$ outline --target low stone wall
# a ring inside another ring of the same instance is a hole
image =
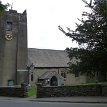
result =
[[[90,85],[84,86],[65,86],[51,87],[43,87],[39,84],[37,84],[37,98],[48,97],[63,97],[78,96],[102,96],[103,95],[102,92],[103,94],[102,90],[104,88],[100,85],[92,85],[88,86]]]
[[[107,96],[107,86],[103,86],[102,89],[102,96]]]
[[[26,85],[22,84],[21,87],[0,87],[0,96],[4,96],[13,97],[24,97],[22,98],[27,97],[27,89]]]

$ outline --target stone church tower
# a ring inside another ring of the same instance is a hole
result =
[[[22,13],[17,13],[17,11],[13,10],[8,10],[10,11],[5,11],[0,17],[0,86],[7,86],[18,85],[24,82],[28,82],[28,73],[26,69],[27,61],[28,57],[27,44],[27,20],[26,11],[25,11],[21,14]]]

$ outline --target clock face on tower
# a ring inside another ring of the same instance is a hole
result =
[[[5,35],[5,39],[9,41],[13,39],[13,35],[8,33]]]

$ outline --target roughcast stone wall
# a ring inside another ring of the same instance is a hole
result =
[[[48,97],[63,97],[78,96],[98,96],[107,95],[107,92],[106,91],[107,87],[104,87],[100,85],[94,85],[80,86],[62,86],[54,87],[56,86],[52,87],[44,87],[39,84],[37,84],[37,98]]]

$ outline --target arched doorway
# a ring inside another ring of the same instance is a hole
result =
[[[50,85],[53,86],[58,86],[58,81],[56,76],[53,76],[50,81]]]

